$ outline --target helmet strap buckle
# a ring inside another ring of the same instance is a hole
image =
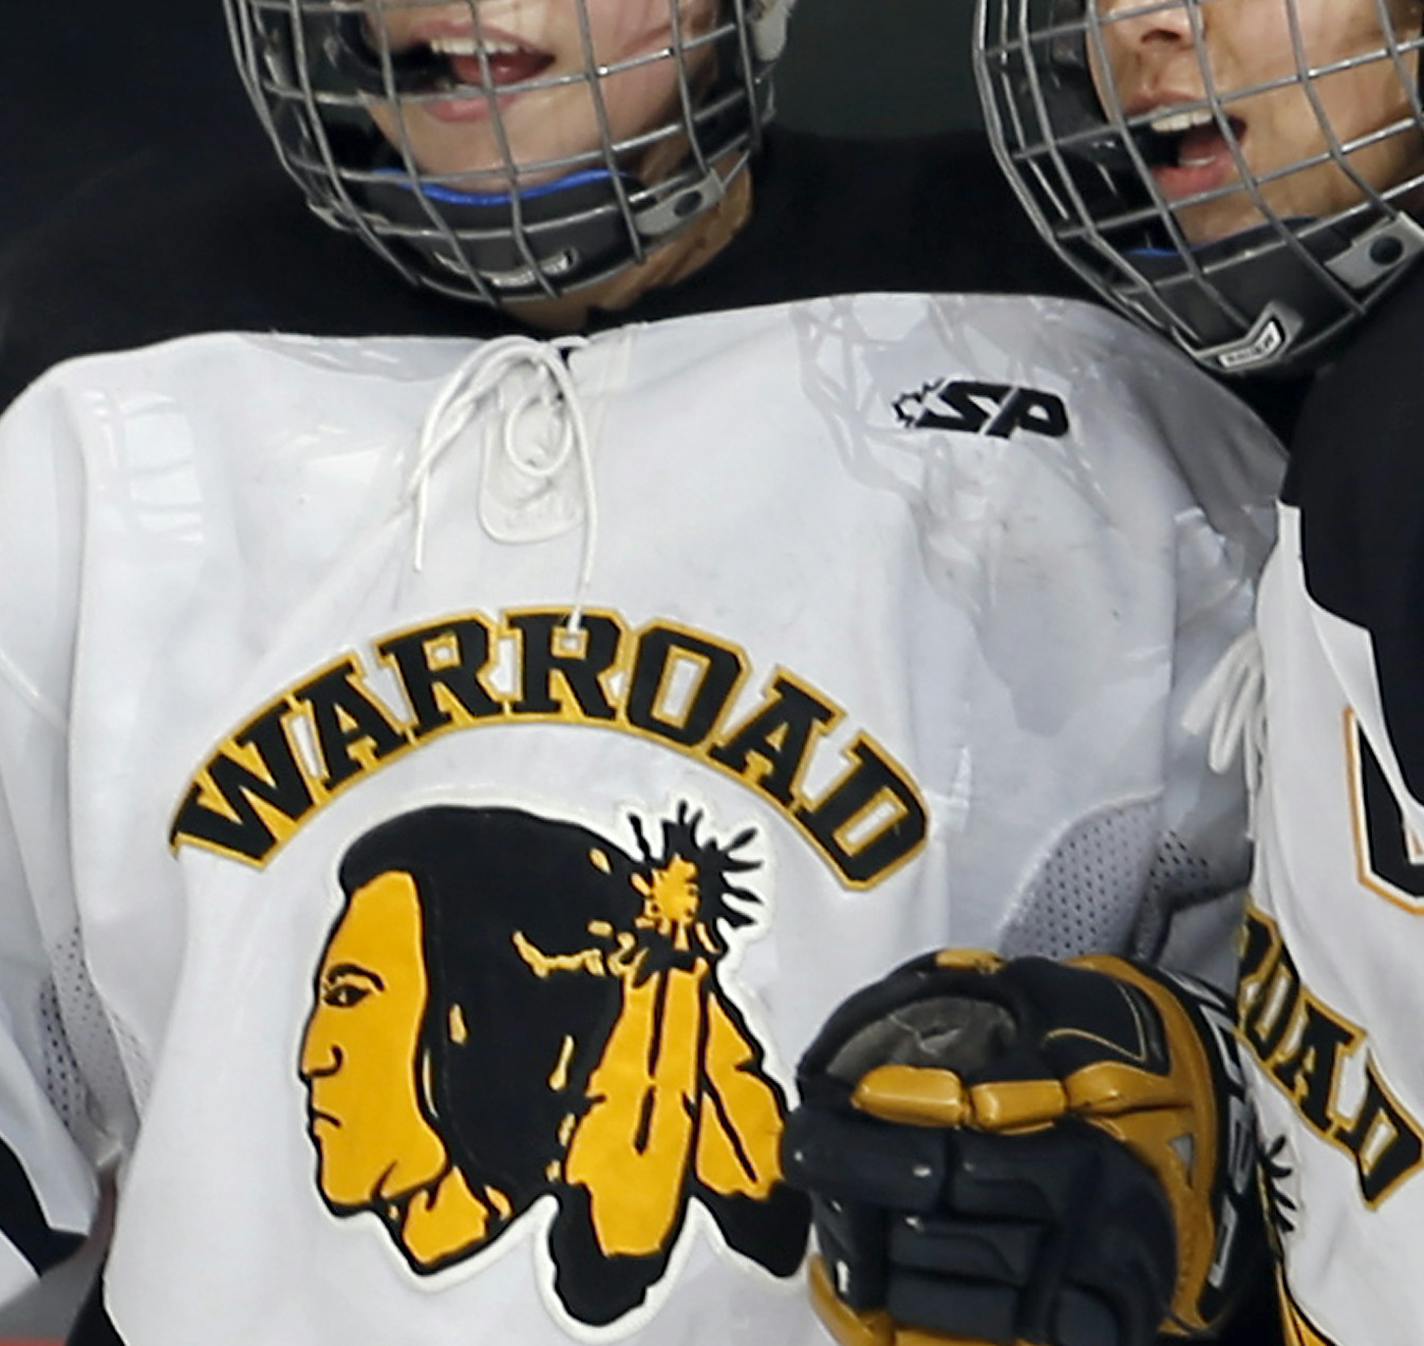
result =
[[[1197,353],[1197,359],[1224,373],[1242,373],[1258,365],[1274,363],[1293,345],[1304,326],[1302,317],[1285,304],[1277,301],[1268,304],[1244,336],[1236,340]]]
[[[715,169],[709,169],[706,175],[698,181],[687,183],[652,205],[635,213],[634,220],[640,235],[645,239],[657,240],[682,227],[688,220],[716,206],[726,195],[726,184]]]
[[[1387,276],[1406,266],[1424,250],[1424,227],[1407,214],[1401,213],[1388,218],[1361,234],[1350,247],[1326,263],[1329,269],[1337,278],[1357,292],[1370,290]]]

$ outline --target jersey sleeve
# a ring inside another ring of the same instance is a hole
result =
[[[1226,989],[1235,984],[1236,938],[1251,861],[1249,806],[1242,752],[1226,763],[1211,761],[1211,730],[1225,710],[1222,700],[1251,695],[1249,681],[1223,677],[1232,662],[1250,661],[1254,654],[1252,629],[1258,573],[1265,545],[1244,545],[1217,532],[1203,512],[1192,510],[1177,520],[1177,607],[1172,656],[1172,684],[1163,713],[1164,757],[1160,850],[1146,884],[1133,935],[1133,955]]]
[[[1424,935],[1424,708],[1419,692],[1424,665],[1420,596],[1424,591],[1424,462],[1415,450],[1424,391],[1407,373],[1417,349],[1424,277],[1417,269],[1314,383],[1299,418],[1280,514],[1280,541],[1263,583],[1259,622],[1264,655],[1268,738],[1258,819],[1258,854],[1244,941],[1237,1017],[1260,1126],[1267,1211],[1277,1244],[1287,1340],[1300,1346],[1413,1346],[1424,1314],[1418,1232],[1424,1221],[1424,1065],[1417,1039],[1424,1002],[1419,971]]]
[[[1007,955],[1040,954],[1056,958],[1110,952],[1185,974],[1228,991],[1236,984],[1235,951],[1252,851],[1246,783],[1240,759],[1217,771],[1209,753],[1222,663],[1252,631],[1258,577],[1271,537],[1269,498],[1280,459],[1266,430],[1258,426],[1263,470],[1249,484],[1257,505],[1229,519],[1205,505],[1187,505],[1172,522],[1170,577],[1158,600],[1165,611],[1143,634],[1134,655],[1155,668],[1155,693],[1141,702],[1145,733],[1156,736],[1151,788],[1107,800],[1095,812],[1075,819],[1048,854],[1000,950]]]
[[[66,430],[58,393],[41,391],[20,401],[0,422],[0,637],[0,1302],[10,1298],[80,1245],[93,1222],[97,1204],[98,1168],[114,1144],[103,1108],[75,1052],[85,978],[83,948],[70,879],[66,772],[70,746],[66,718],[81,529],[77,511],[80,457]],[[98,1018],[80,1043],[80,1054],[93,1053]]]
[[[1416,958],[1424,909],[1414,811],[1420,803],[1403,784],[1395,739],[1386,729],[1370,630],[1328,610],[1315,599],[1301,565],[1300,514],[1290,506],[1282,508],[1282,541],[1263,590],[1261,630],[1265,656],[1268,740],[1258,818],[1259,845],[1243,939],[1237,1017],[1260,1132],[1262,1186],[1276,1250],[1288,1340],[1310,1346],[1404,1346],[1415,1341],[1424,1304],[1414,1240],[1424,1209],[1424,1087],[1416,1037],[1421,1005]]]
[[[93,1221],[97,1200],[96,1159],[101,1146],[90,1112],[88,1092],[69,1045],[49,960],[30,898],[21,857],[12,832],[6,827],[0,842],[0,959],[4,979],[0,994],[0,1302],[13,1297],[47,1269],[68,1257],[83,1241]]]

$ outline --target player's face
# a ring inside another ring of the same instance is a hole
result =
[[[507,162],[499,131],[508,143],[508,158],[525,169],[519,180],[533,184],[570,170],[531,167],[589,152],[603,144],[595,82],[611,140],[622,141],[662,124],[679,108],[678,61],[662,56],[673,40],[673,0],[478,0],[479,27],[494,89],[435,101],[373,104],[372,114],[383,133],[396,147],[406,146],[419,169],[438,174],[502,170]],[[425,46],[447,60],[451,79],[461,84],[483,86],[474,8],[476,0],[398,5],[398,0],[372,0],[368,24],[398,53]],[[675,0],[684,41],[710,30],[717,0]],[[508,183],[507,170],[494,180],[461,184],[471,191],[496,190]],[[595,81],[587,77],[591,65],[604,67],[637,63]],[[688,65],[694,69],[711,54],[703,47],[687,54]],[[567,82],[522,90],[512,87],[533,80]]]
[[[420,1032],[429,993],[422,948],[422,914],[415,883],[408,874],[393,872],[379,876],[354,894],[327,944],[317,978],[315,1002],[302,1042],[299,1070],[308,1091],[309,1126],[320,1156],[319,1185],[334,1206],[353,1208],[394,1200],[435,1181],[445,1166],[447,1152],[419,1106]]]
[[[1400,38],[1419,34],[1420,0],[1132,0],[1091,0],[1101,20],[1102,54],[1088,41],[1100,99],[1111,84],[1125,115],[1170,114],[1174,106],[1205,98],[1208,72],[1229,117],[1243,156],[1268,207],[1281,219],[1327,216],[1358,202],[1365,195],[1351,173],[1377,191],[1400,183],[1424,166],[1424,150],[1418,133],[1394,134],[1348,152],[1349,173],[1328,158],[1329,126],[1342,146],[1411,118],[1412,108],[1401,65],[1412,82],[1417,63],[1414,53],[1339,68],[1352,59],[1388,49],[1380,4],[1387,5]],[[1241,175],[1225,138],[1213,123],[1194,128],[1168,142],[1169,161],[1153,170],[1159,188],[1169,203],[1238,182]],[[1177,218],[1190,243],[1201,244],[1225,238],[1261,223],[1265,217],[1244,188],[1211,201],[1178,208]],[[1291,12],[1307,68],[1326,71],[1306,85],[1298,78]],[[1271,178],[1273,172],[1323,158],[1322,162]],[[1200,28],[1200,50],[1193,29],[1193,9]]]

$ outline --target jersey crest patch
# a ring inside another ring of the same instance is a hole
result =
[[[632,850],[578,823],[508,807],[432,806],[400,814],[368,830],[347,848],[337,867],[342,904],[318,960],[297,1066],[306,1094],[317,1190],[333,1217],[372,1215],[409,1269],[423,1277],[480,1256],[552,1203],[554,1213],[539,1237],[553,1269],[551,1305],[576,1329],[636,1327],[690,1227],[712,1223],[725,1248],[776,1277],[790,1277],[802,1261],[808,1224],[806,1199],[783,1184],[778,1152],[787,1103],[728,975],[744,942],[765,925],[754,827],[720,839],[687,803],[657,821],[654,841],[643,818],[631,815]]]

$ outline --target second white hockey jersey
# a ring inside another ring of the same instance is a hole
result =
[[[1177,727],[1183,703],[1249,617],[1280,460],[1265,429],[1207,379],[1104,312],[1057,301],[896,296],[832,300],[634,328],[566,346],[212,336],[61,367],[0,422],[0,871],[6,1032],[0,1038],[0,1135],[42,1218],[1,1220],[0,1284],[17,1287],[45,1260],[44,1231],[84,1231],[105,1146],[120,1151],[118,1218],[105,1280],[108,1315],[128,1346],[455,1346],[512,1335],[524,1346],[619,1338],[668,1346],[809,1346],[819,1335],[798,1283],[807,1210],[781,1181],[777,1147],[797,1056],[836,1002],[907,956],[948,943],[1060,954],[1129,947],[1167,906],[1225,890],[1245,872],[1242,799]]]

